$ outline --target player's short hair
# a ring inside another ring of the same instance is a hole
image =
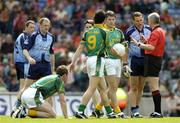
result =
[[[142,16],[143,18],[143,14],[140,12],[134,12],[132,15],[132,20],[135,20],[135,17],[141,17]]]
[[[35,22],[33,20],[29,20],[25,22],[25,27],[27,27],[31,24],[35,24]]]
[[[51,23],[49,19],[45,17],[44,17],[39,20],[39,24],[41,24],[45,21],[49,22],[50,23]]]
[[[154,12],[148,15],[148,19],[151,19],[152,20],[154,24],[160,24],[160,17],[158,13]]]
[[[110,16],[111,17],[116,17],[116,14],[112,11],[108,10],[106,13],[106,18]]]
[[[84,25],[89,24],[95,25],[94,24],[94,20],[90,19],[89,19],[85,21]]]
[[[66,74],[67,75],[68,74],[68,70],[66,66],[64,65],[60,65],[62,66],[58,66],[56,70],[56,74],[60,76],[62,76]]]
[[[105,11],[103,10],[99,10],[95,13],[94,20],[95,24],[102,24],[104,22],[105,18]]]

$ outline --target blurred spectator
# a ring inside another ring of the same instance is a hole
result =
[[[13,43],[12,35],[11,34],[7,34],[4,41],[1,46],[0,52],[7,55],[8,54],[12,54],[13,53],[14,41]]]
[[[170,114],[168,115],[175,117],[179,117],[180,115],[180,78],[178,82],[177,83],[177,84],[174,85],[172,93],[170,91],[170,95],[166,100],[168,107],[169,111],[170,109]]]
[[[3,67],[0,63],[0,91],[6,91],[6,84],[5,84],[3,79],[4,79]]]
[[[180,56],[176,56],[178,57],[175,59],[170,60],[169,63],[169,67],[171,71],[171,75],[173,79],[177,79],[180,78]]]
[[[7,86],[7,90],[11,92],[15,92],[19,90],[19,83],[16,77],[16,71],[14,67],[11,67],[9,73],[8,77],[5,81],[5,82]]]

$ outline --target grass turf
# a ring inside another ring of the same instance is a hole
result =
[[[51,119],[43,118],[45,119],[36,118],[34,119],[30,118],[18,119],[14,119],[8,116],[0,116],[0,123],[180,123],[180,117],[175,117],[171,118],[173,117],[159,118],[142,118],[136,119],[132,118],[126,119],[108,119],[104,118],[98,119],[94,118],[82,119],[77,119],[73,117],[71,118],[73,119],[65,119],[61,117],[57,117],[56,119]]]

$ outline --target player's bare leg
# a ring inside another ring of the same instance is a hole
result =
[[[43,104],[38,107],[29,109],[28,112],[28,114],[26,114],[30,117],[37,118],[55,118],[56,116],[56,114],[49,103],[45,101]]]
[[[143,82],[143,87],[141,85],[141,89],[138,89],[140,82],[139,84],[140,78],[139,76],[131,76],[130,79],[130,87],[129,96],[129,100],[131,107],[131,114],[132,112],[131,116],[134,117],[136,117],[141,118],[142,116],[141,114],[140,116],[139,109],[139,104],[142,93],[142,88],[143,90],[144,84]]]
[[[138,85],[137,89],[138,87],[137,96],[136,105],[138,105],[139,106],[141,99],[144,87],[145,83],[145,78],[143,77],[139,77],[139,81],[137,87]]]
[[[101,99],[98,89],[96,89],[92,97],[92,99],[94,107],[95,108],[97,104],[99,104],[101,101]]]
[[[109,97],[111,101],[114,111],[117,115],[118,117],[123,118],[127,118],[127,116],[122,112],[121,111],[121,110],[118,104],[116,92],[117,92],[118,87],[120,79],[121,78],[111,75],[113,76],[107,76],[105,77],[107,82],[108,82],[109,88],[108,86],[109,90],[108,92],[109,96]]]

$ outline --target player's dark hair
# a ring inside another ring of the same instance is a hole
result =
[[[94,20],[89,19],[85,21],[84,25],[89,24],[95,25],[94,24]]]
[[[35,24],[36,23],[32,20],[28,20],[25,24],[25,27],[28,27],[30,23],[31,24]]]
[[[134,12],[132,15],[132,20],[135,20],[135,17],[139,17],[142,16],[143,18],[143,14],[140,12]]]
[[[112,11],[108,10],[106,13],[106,18],[110,16],[111,17],[116,17],[116,14]]]
[[[104,21],[106,16],[105,15],[105,11],[103,10],[99,10],[95,13],[94,20],[95,24],[102,24]]]
[[[56,70],[56,74],[60,76],[62,76],[66,74],[67,75],[68,74],[68,70],[66,66],[64,65],[60,65],[62,66],[58,66]]]

